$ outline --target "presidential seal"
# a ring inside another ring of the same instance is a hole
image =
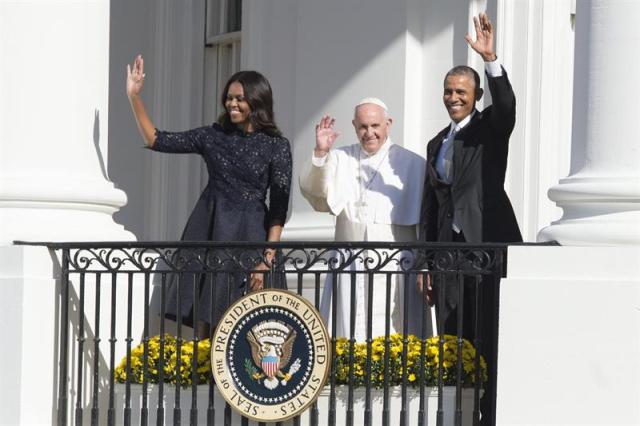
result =
[[[331,351],[328,333],[318,312],[306,299],[288,291],[271,289],[253,292],[240,299],[230,306],[218,324],[212,340],[211,353],[212,370],[215,382],[224,399],[241,415],[260,422],[283,421],[300,414],[314,402],[322,388],[329,372]]]

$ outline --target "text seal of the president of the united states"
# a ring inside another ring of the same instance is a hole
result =
[[[305,299],[289,291],[271,289],[253,292],[239,299],[228,308],[215,330],[211,347],[211,358],[213,375],[218,388],[225,400],[236,410],[244,416],[257,421],[282,421],[302,413],[315,401],[325,382],[330,366],[331,349],[327,330],[317,310]]]

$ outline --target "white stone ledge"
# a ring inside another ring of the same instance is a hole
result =
[[[0,179],[0,203],[11,202],[52,202],[106,205],[117,209],[127,204],[127,196],[124,191],[116,188],[111,182],[104,179],[82,179],[75,176],[67,176],[63,179],[49,179],[41,176],[37,179],[28,179],[20,180],[12,178]]]
[[[610,202],[625,202],[634,201],[640,204],[640,178],[635,176],[627,177],[572,177],[560,180],[560,183],[549,190],[549,198],[561,204],[568,201],[599,202],[607,201]]]
[[[507,279],[547,279],[551,278],[560,279],[587,279],[592,280],[597,279],[636,280],[640,279],[640,246],[624,247],[556,246],[510,246],[508,250],[507,263]]]

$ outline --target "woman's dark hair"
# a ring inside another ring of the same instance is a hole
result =
[[[251,109],[249,119],[255,130],[260,131],[272,136],[281,136],[281,133],[274,121],[272,89],[266,78],[258,72],[254,71],[240,71],[231,76],[224,88],[221,98],[221,102],[224,108],[224,112],[219,117],[218,122],[224,129],[230,131],[238,128],[231,121],[225,105],[230,85],[235,82],[240,83],[243,87],[244,97]]]

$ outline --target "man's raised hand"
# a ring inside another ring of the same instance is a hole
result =
[[[335,119],[327,115],[324,115],[316,126],[316,136],[315,155],[318,157],[322,157],[326,155],[332,147],[336,139],[341,134],[333,128],[335,123]]]
[[[486,13],[480,13],[478,17],[473,18],[476,34],[476,40],[474,41],[468,33],[464,38],[468,42],[469,46],[481,56],[485,62],[490,62],[497,59],[494,49],[494,33],[493,26]]]

